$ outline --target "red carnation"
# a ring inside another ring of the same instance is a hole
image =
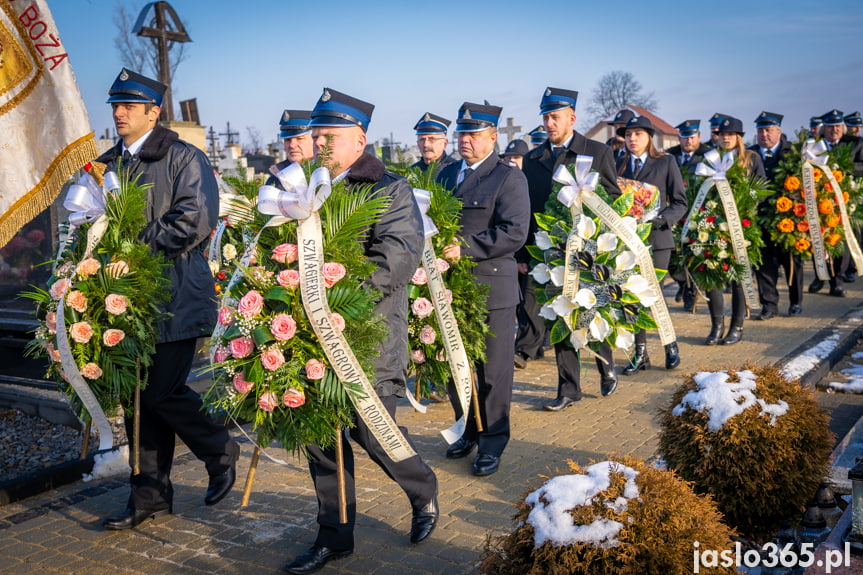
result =
[[[741,222],[742,226],[745,227],[749,227],[751,224],[750,220],[744,218]]]

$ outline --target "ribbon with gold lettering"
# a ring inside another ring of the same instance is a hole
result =
[[[298,220],[297,237],[299,250],[300,286],[302,301],[312,327],[334,371],[342,382],[356,384],[362,388],[362,394],[348,393],[359,417],[363,420],[391,460],[398,462],[414,456],[415,452],[385,408],[342,333],[334,329],[321,270],[324,263],[322,230],[319,210],[332,191],[329,170],[323,167],[315,169],[307,185],[302,167],[297,163],[292,163],[276,175],[286,190],[279,190],[271,186],[263,186],[259,191],[258,208],[261,213]]]
[[[437,265],[437,258],[432,245],[431,239],[438,231],[434,223],[427,214],[430,203],[430,191],[414,188],[413,192],[423,218],[425,241],[422,262],[427,274],[429,289],[443,343],[462,411],[462,417],[451,427],[440,432],[450,445],[463,436],[472,397],[472,378],[471,363],[468,358],[454,313],[446,295],[446,287]]]
[[[573,235],[578,235],[575,231],[575,216],[582,213],[582,203],[599,217],[601,223],[606,225],[635,255],[642,275],[650,287],[658,296],[654,304],[649,309],[657,324],[661,342],[665,345],[675,342],[676,338],[671,319],[656,276],[654,264],[648,248],[637,234],[636,227],[623,218],[594,192],[599,180],[598,173],[589,171],[593,160],[591,156],[579,155],[575,164],[575,176],[563,165],[559,166],[553,176],[553,180],[565,185],[558,193],[558,200],[569,208],[573,215],[573,231],[567,241],[567,270],[564,277],[564,288],[577,290],[578,282],[577,269],[569,271],[571,260],[570,245],[574,248],[580,244],[581,239],[570,242]],[[567,272],[576,276],[570,280],[567,288]],[[636,220],[630,218],[634,224]]]
[[[743,266],[743,276],[740,282],[743,289],[746,301],[750,309],[754,309],[759,303],[755,290],[741,221],[732,190],[726,176],[726,171],[733,166],[735,158],[735,152],[728,152],[721,157],[718,151],[714,149],[705,154],[704,161],[697,166],[695,171],[696,175],[709,177],[702,184],[697,197],[690,211],[681,239],[685,238],[685,234],[688,230],[688,224],[695,213],[701,208],[707,193],[712,186],[716,187],[725,215],[726,222],[728,226],[733,252],[737,261]]]
[[[863,252],[853,232],[841,188],[829,166],[829,152],[825,140],[817,140],[810,139],[804,142],[802,150],[803,166],[803,179],[804,195],[806,199],[807,214],[810,226],[816,270],[819,280],[829,280],[829,273],[826,268],[824,251],[816,197],[813,165],[820,169],[830,184],[834,193],[835,202],[839,208],[846,244],[857,269],[863,269]],[[821,258],[815,251],[815,239],[816,233],[818,238],[821,251]],[[819,273],[818,265],[820,261],[823,275]]]

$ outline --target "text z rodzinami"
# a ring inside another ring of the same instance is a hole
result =
[[[815,544],[810,542],[801,544],[797,546],[793,543],[788,543],[781,547],[773,542],[766,543],[761,550],[751,549],[744,549],[740,543],[735,543],[731,549],[720,550],[701,549],[700,543],[696,541],[693,545],[693,573],[701,573],[701,568],[726,567],[800,567],[805,568],[813,565],[825,569],[823,573],[830,574],[833,567],[850,566],[850,543],[846,542],[844,549],[825,549],[823,559],[816,559],[814,552]]]

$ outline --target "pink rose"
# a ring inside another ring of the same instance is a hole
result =
[[[411,279],[410,283],[417,285],[424,285],[428,282],[428,278],[426,270],[422,267],[418,267]]]
[[[274,393],[270,392],[266,392],[261,395],[258,401],[259,408],[267,412],[271,412],[279,405],[279,401],[277,397]]]
[[[436,332],[432,326],[428,325],[424,325],[420,333],[419,338],[420,342],[426,345],[430,345],[435,341],[436,337]]]
[[[243,374],[236,374],[233,379],[233,386],[239,393],[244,394],[250,391],[253,386],[253,382],[246,381],[243,377]]]
[[[284,406],[291,408],[299,407],[305,403],[305,396],[303,390],[292,387],[285,391],[282,398],[282,402]]]
[[[88,322],[76,322],[71,325],[69,332],[74,341],[83,344],[85,344],[89,342],[93,335],[93,330]]]
[[[77,273],[82,277],[88,277],[96,274],[101,267],[101,265],[99,261],[93,258],[88,258],[83,260],[78,264],[77,269]]]
[[[110,277],[114,278],[118,278],[123,276],[129,273],[130,269],[126,262],[119,260],[106,265],[106,271]]]
[[[47,312],[45,320],[47,328],[50,334],[56,333],[56,312]]]
[[[55,349],[53,345],[49,342],[45,342],[45,348],[48,353],[51,360],[55,362],[60,362],[61,358],[59,350]]]
[[[234,313],[235,311],[232,307],[224,306],[220,308],[218,315],[218,323],[224,326],[229,326],[233,324],[234,320]]]
[[[449,289],[445,289],[445,298],[448,303],[452,303],[453,301],[453,294],[451,290]]]
[[[336,332],[341,333],[343,332],[346,326],[346,322],[341,314],[333,312],[330,318],[332,327]]]
[[[128,302],[125,296],[117,294],[109,294],[105,299],[105,303],[106,311],[113,315],[119,315],[127,312]]]
[[[424,353],[422,349],[414,349],[411,354],[411,358],[414,363],[419,364],[424,363],[426,358]]]
[[[440,273],[444,273],[450,268],[450,264],[445,260],[441,258],[437,258],[436,263],[438,270]]]
[[[284,243],[277,246],[273,249],[272,258],[276,261],[283,264],[290,264],[297,260],[298,256],[298,246],[295,244]]]
[[[274,371],[286,362],[283,353],[277,349],[268,349],[261,354],[261,363],[264,368],[270,371]]]
[[[86,364],[80,368],[80,372],[83,377],[93,380],[97,379],[102,376],[103,373],[101,368],[96,364],[91,362]]]
[[[306,375],[309,380],[318,380],[323,378],[326,368],[324,363],[317,359],[309,359],[305,366]]]
[[[276,280],[279,285],[290,288],[296,288],[300,282],[300,276],[298,270],[283,270],[277,275]]]
[[[67,278],[61,278],[54,283],[50,288],[49,293],[53,300],[59,300],[60,298],[70,285],[70,280]]]
[[[125,334],[122,330],[116,329],[109,329],[104,332],[102,338],[105,345],[109,347],[113,347],[117,345],[124,340]]]
[[[411,305],[412,312],[419,318],[425,318],[430,316],[433,311],[433,304],[426,298],[420,297],[415,299]]]
[[[346,270],[345,266],[337,262],[328,262],[323,264],[321,271],[323,277],[327,288],[332,287],[332,286],[346,275]]]
[[[230,352],[236,358],[243,358],[251,354],[254,349],[254,343],[251,337],[246,336],[233,339],[229,342]]]
[[[219,363],[223,362],[228,358],[229,354],[229,350],[224,346],[220,346],[216,348],[214,354],[214,358],[215,362]]]
[[[291,315],[282,313],[274,316],[270,324],[271,332],[276,339],[282,341],[287,341],[294,337],[297,326],[296,322]]]
[[[87,308],[87,300],[85,295],[79,290],[73,290],[66,295],[66,303],[75,310],[82,314]]]
[[[238,310],[241,315],[247,318],[253,317],[261,312],[263,308],[263,298],[261,294],[254,290],[249,290],[240,300],[238,306]]]

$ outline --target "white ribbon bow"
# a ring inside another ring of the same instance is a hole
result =
[[[100,216],[104,214],[106,209],[105,199],[109,193],[120,188],[119,177],[113,172],[107,172],[104,176],[104,184],[101,188],[89,173],[85,172],[76,184],[71,185],[63,204],[66,209],[70,211],[69,220],[72,225],[77,226],[94,221]]]
[[[825,141],[821,140],[807,139],[803,145],[801,153],[804,161],[809,161],[815,164],[823,166],[827,165],[829,161],[829,151]]]
[[[420,211],[422,218],[425,239],[429,239],[438,233],[438,229],[433,221],[427,214],[431,201],[431,192],[427,190],[417,188],[413,188],[413,194]]]
[[[257,204],[258,211],[263,214],[277,216],[282,216],[289,219],[304,220],[319,210],[332,191],[329,169],[321,166],[312,173],[310,181],[307,183],[303,167],[295,161],[275,175],[285,189],[283,191],[273,186],[265,185],[259,188]]]
[[[696,166],[695,174],[699,176],[705,176],[712,177],[713,181],[726,179],[726,172],[733,166],[735,157],[734,152],[727,152],[724,156],[720,156],[719,152],[715,149],[707,152],[704,156],[704,161]]]
[[[563,163],[558,167],[553,176],[554,181],[565,185],[558,193],[557,197],[560,202],[570,208],[582,193],[594,191],[599,183],[599,173],[590,171],[593,159],[592,156],[579,155],[576,160],[575,165],[575,172],[574,176]]]

